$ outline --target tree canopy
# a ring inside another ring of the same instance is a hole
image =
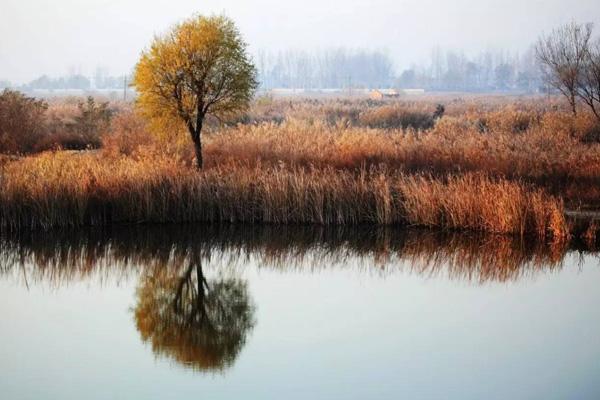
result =
[[[202,126],[205,116],[212,115],[219,119],[247,108],[257,87],[256,70],[247,52],[247,46],[232,20],[224,16],[196,16],[177,25],[165,35],[155,37],[149,49],[143,52],[135,70],[133,83],[138,93],[138,104],[143,113],[159,126],[184,126],[188,131],[195,146],[198,169],[202,167],[201,138]]]

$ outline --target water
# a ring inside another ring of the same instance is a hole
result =
[[[437,234],[429,232],[362,229],[330,230],[303,228],[170,228],[160,227],[5,238],[0,247],[0,399],[175,399],[186,398],[229,399],[600,399],[600,267],[596,254],[533,246],[503,238]]]

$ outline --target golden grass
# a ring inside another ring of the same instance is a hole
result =
[[[426,132],[396,130],[390,131],[357,127],[331,127],[323,123],[294,120],[278,125],[274,124],[246,125],[226,129],[211,135],[206,144],[206,158],[209,166],[220,165],[231,161],[252,163],[289,164],[320,167],[351,168],[382,164],[407,171],[423,171],[437,173],[480,171],[511,177],[564,181],[568,179],[600,179],[600,144],[583,143],[569,132],[569,122],[562,126],[550,115],[539,125],[532,126],[526,133],[498,130],[486,134],[478,131],[477,127],[466,120],[446,116],[432,129]]]
[[[411,176],[385,167],[361,168],[355,171],[337,170],[330,168],[308,168],[277,166],[260,166],[247,167],[231,165],[211,168],[199,173],[183,166],[166,157],[141,160],[123,156],[110,157],[97,154],[47,153],[7,164],[0,178],[3,189],[0,195],[0,226],[10,230],[146,222],[232,222],[289,224],[302,223],[333,225],[358,224],[411,224],[453,229],[464,229],[521,235],[532,234],[542,239],[567,237],[568,232],[565,222],[554,216],[563,214],[562,204],[559,200],[522,184],[475,174],[460,176],[449,175],[443,181],[428,175]]]
[[[463,176],[451,177],[445,181],[437,180],[422,176],[410,176],[401,181],[400,188],[406,220],[410,223],[427,226],[455,229],[465,229],[490,232],[515,234],[523,236],[528,233],[537,235],[541,240],[550,237],[557,240],[564,240],[569,234],[562,202],[537,189],[503,179],[493,180],[483,175],[468,174]]]
[[[0,227],[13,230],[120,223],[205,221],[210,222],[349,224],[409,224],[441,228],[483,231],[564,241],[571,231],[564,217],[564,204],[594,206],[600,199],[600,178],[600,144],[589,141],[597,127],[585,112],[573,118],[554,99],[442,98],[380,103],[360,100],[314,101],[258,100],[248,114],[222,127],[209,121],[204,144],[206,170],[199,173],[191,169],[193,154],[187,135],[149,136],[145,121],[121,104],[100,151],[79,153],[51,152],[20,159],[0,159]],[[447,113],[429,129],[402,128],[405,116],[430,116],[438,102],[444,103]],[[70,105],[52,104],[50,113],[67,115]]]

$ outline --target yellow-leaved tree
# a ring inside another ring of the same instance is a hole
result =
[[[232,20],[224,16],[195,16],[177,25],[165,35],[155,37],[149,49],[143,52],[135,68],[133,83],[138,93],[137,103],[143,114],[152,120],[162,122],[162,125],[183,125],[190,135],[195,147],[197,168],[201,169],[203,164],[201,135],[204,118],[209,114],[221,119],[228,115],[247,109],[257,86],[256,70],[247,52],[247,46]]]

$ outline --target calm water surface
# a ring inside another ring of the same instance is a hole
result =
[[[0,247],[0,399],[8,399],[440,399],[600,399],[600,264],[597,254],[531,246],[504,238],[433,234],[425,232],[362,229],[342,230],[251,228],[163,228],[124,228],[107,232],[81,232],[2,239]]]

